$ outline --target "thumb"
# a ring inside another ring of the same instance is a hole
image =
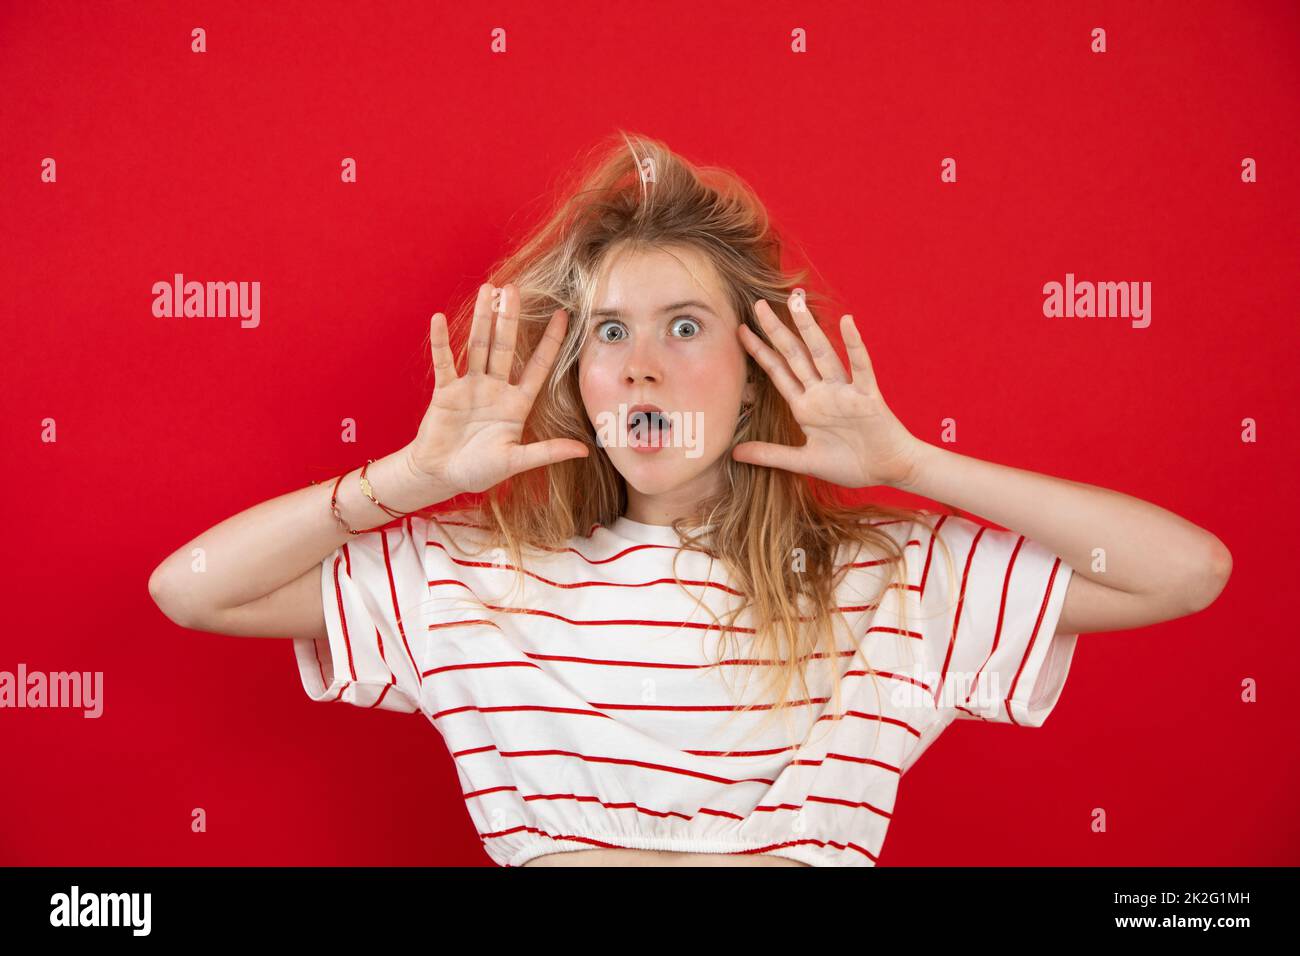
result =
[[[539,467],[547,466],[561,461],[578,457],[587,457],[588,447],[577,440],[569,439],[552,439],[515,446],[511,459],[511,473],[513,474]]]
[[[747,441],[736,444],[732,450],[733,458],[739,461],[765,467],[778,468],[790,471],[800,472],[798,461],[800,450],[791,446],[765,442]]]

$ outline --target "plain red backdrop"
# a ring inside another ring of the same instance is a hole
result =
[[[1300,12],[1294,3],[491,4],[131,3],[0,9],[0,165],[7,501],[0,669],[103,671],[105,715],[95,721],[65,710],[0,710],[0,863],[14,865],[275,864],[487,864],[441,738],[426,718],[309,702],[287,640],[215,636],[174,627],[150,601],[146,579],[163,557],[228,515],[408,443],[428,400],[422,344],[432,312],[451,308],[535,218],[551,184],[589,145],[619,127],[659,137],[694,162],[732,167],[755,187],[821,290],[857,317],[890,407],[924,441],[955,418],[961,453],[1115,489],[1159,504],[1218,534],[1235,555],[1233,580],[1208,611],[1136,632],[1083,635],[1059,707],[1039,730],[958,721],[905,778],[880,864],[1297,864],[1296,633],[1281,609],[1294,589],[1294,441],[1299,193]],[[197,280],[261,281],[261,327],[241,330],[237,320],[154,318],[151,285],[178,272]],[[1152,321],[1044,318],[1042,285],[1070,272],[1081,279],[1152,282]],[[357,158],[359,182],[340,183],[341,158]],[[508,53],[489,53],[492,28],[507,29]],[[958,183],[939,181],[942,158],[958,160]],[[1105,27],[1108,52],[1090,53],[1090,30]],[[339,441],[344,417],[360,423],[355,445]],[[207,53],[189,51],[193,27],[207,30]],[[44,157],[57,160],[57,184],[39,181]],[[790,52],[793,28],[807,30],[808,53]],[[1241,182],[1242,158],[1257,160],[1258,183]],[[1242,419],[1258,421],[1258,443],[1242,443]],[[57,443],[39,440],[45,418],[57,421]],[[1241,702],[1244,679],[1258,682],[1258,702]],[[202,807],[208,831],[191,833],[191,811]],[[1106,810],[1107,832],[1091,830],[1093,809]]]

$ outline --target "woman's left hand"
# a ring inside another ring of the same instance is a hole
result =
[[[883,485],[901,486],[910,482],[921,442],[911,435],[885,403],[878,388],[868,353],[850,314],[841,317],[841,328],[852,370],[851,381],[837,354],[806,306],[802,292],[796,291],[788,300],[800,337],[783,324],[763,299],[755,304],[761,328],[780,351],[779,355],[744,323],[739,326],[741,341],[784,396],[807,440],[801,447],[754,441],[740,442],[731,451],[737,461],[811,475],[850,488]]]

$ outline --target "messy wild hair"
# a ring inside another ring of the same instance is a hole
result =
[[[542,220],[486,277],[495,289],[511,283],[519,289],[519,320],[510,381],[517,382],[555,310],[562,307],[570,317],[558,355],[524,425],[521,443],[570,438],[588,445],[589,454],[522,472],[488,490],[467,521],[445,521],[430,508],[427,515],[451,535],[449,524],[473,525],[480,548],[510,557],[516,590],[524,585],[524,551],[561,551],[573,537],[586,537],[624,514],[628,502],[624,480],[599,442],[579,392],[578,357],[588,339],[598,277],[615,250],[691,248],[711,260],[735,314],[766,344],[772,344],[755,316],[754,301],[765,299],[783,324],[794,330],[787,300],[809,271],[785,272],[781,264],[782,242],[760,200],[736,174],[717,167],[695,167],[657,140],[620,131],[598,146]],[[883,602],[889,588],[898,588],[897,605],[905,617],[910,598],[902,547],[879,524],[931,520],[934,513],[880,505],[845,505],[835,485],[812,477],[737,461],[727,452],[721,456],[722,491],[673,523],[686,549],[701,551],[726,568],[728,584],[744,596],[722,619],[681,580],[673,560],[675,582],[706,609],[719,629],[722,652],[712,667],[723,673],[765,673],[760,697],[733,709],[733,718],[758,707],[770,708],[760,727],[812,697],[807,678],[808,661],[817,660],[833,674],[827,730],[841,717],[840,684],[845,672],[869,675],[881,693],[876,671],[866,662],[864,635],[849,635],[846,647],[837,632],[848,633],[836,600],[836,589],[853,568],[868,568],[881,586],[872,601]],[[739,416],[732,445],[750,440],[801,446],[805,439],[783,396],[749,353],[745,354],[755,399],[749,414]],[[462,331],[456,368],[465,369],[475,295],[470,294],[452,314],[451,327]],[[811,305],[823,300],[811,290],[804,295]],[[748,609],[751,627],[736,623]]]

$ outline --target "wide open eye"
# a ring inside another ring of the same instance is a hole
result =
[[[606,337],[603,330],[608,326],[616,326],[621,329],[621,323],[611,319],[600,323],[597,327],[595,334],[602,341],[610,342],[620,340],[621,337],[610,338]]]
[[[678,323],[685,323],[687,327],[694,330],[680,337],[686,338],[695,337],[699,334],[700,323],[692,317],[687,316],[675,319],[673,323],[673,328],[679,328]]]

